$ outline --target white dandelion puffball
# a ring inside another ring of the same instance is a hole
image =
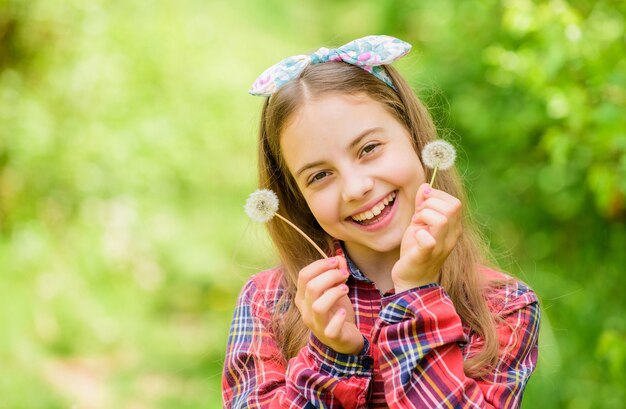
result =
[[[253,220],[257,222],[264,223],[272,219],[279,207],[279,201],[277,195],[272,190],[264,189],[253,192],[248,198],[244,207],[246,214]]]
[[[456,158],[456,150],[451,144],[443,140],[438,140],[427,143],[422,151],[422,155],[423,163],[428,167],[432,169],[437,168],[441,170],[447,169],[453,166]]]

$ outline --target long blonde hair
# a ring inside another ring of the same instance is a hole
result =
[[[280,142],[281,133],[287,121],[308,98],[315,98],[326,93],[363,94],[378,102],[409,130],[415,150],[419,154],[425,144],[437,137],[436,128],[428,112],[407,83],[392,66],[385,67],[395,86],[396,91],[371,74],[360,68],[341,62],[330,62],[308,66],[299,77],[284,86],[265,101],[261,116],[258,166],[260,187],[274,190],[280,201],[282,214],[295,223],[329,254],[333,253],[333,239],[320,227],[299,190],[281,155]],[[454,249],[442,267],[440,283],[450,296],[462,321],[483,338],[484,342],[482,350],[465,361],[464,368],[467,376],[478,377],[485,374],[497,360],[499,347],[494,321],[484,298],[485,285],[477,268],[480,264],[485,263],[486,248],[465,211],[463,232]],[[270,236],[278,251],[282,266],[284,292],[274,312],[273,324],[282,353],[286,359],[293,358],[306,343],[309,331],[302,321],[298,310],[292,300],[295,294],[298,274],[303,267],[318,259],[320,255],[291,228],[281,221],[274,219],[267,224]],[[454,169],[438,174],[437,187],[465,202],[465,194],[458,175]],[[427,180],[431,179],[431,169],[425,169]]]

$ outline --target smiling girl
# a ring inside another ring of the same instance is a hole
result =
[[[528,286],[487,266],[487,252],[467,215],[463,190],[454,168],[439,174],[436,189],[426,183],[432,171],[424,167],[419,158],[424,145],[436,138],[436,130],[430,116],[405,81],[389,64],[409,51],[409,44],[388,36],[368,36],[333,50],[323,48],[309,56],[289,57],[269,69],[252,85],[251,94],[267,96],[261,116],[259,150],[260,187],[273,190],[280,200],[282,214],[295,223],[331,257],[323,260],[313,247],[281,220],[272,219],[267,226],[280,257],[280,266],[255,274],[242,289],[232,322],[223,374],[223,400],[226,408],[350,408],[519,407],[524,388],[536,365],[539,312],[537,297]]]

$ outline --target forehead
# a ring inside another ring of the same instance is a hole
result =
[[[394,117],[388,113],[382,104],[363,94],[349,95],[331,93],[308,100],[293,113],[285,124],[280,136],[281,146],[290,144],[296,140],[300,143],[311,142],[317,143],[327,139],[342,136],[349,136],[362,129],[373,126],[380,126],[390,121],[396,121]]]
[[[297,126],[304,122],[313,121],[328,120],[333,119],[337,120],[344,116],[348,115],[354,120],[365,120],[368,116],[362,116],[363,113],[370,113],[373,111],[384,110],[383,105],[364,94],[349,95],[338,93],[327,93],[315,97],[306,99],[304,103],[289,117],[285,125],[284,130],[290,127]],[[327,121],[326,124],[331,124]]]
[[[289,168],[293,171],[293,167],[307,160],[312,156],[318,156],[324,153],[331,155],[337,150],[344,150],[354,138],[358,137],[364,131],[372,128],[395,129],[403,126],[382,104],[363,94],[349,95],[334,93],[330,93],[307,101],[293,113],[286,123],[280,135],[280,143],[283,156]]]

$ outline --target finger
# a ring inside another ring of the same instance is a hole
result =
[[[347,272],[335,269],[329,270],[315,277],[308,282],[305,287],[305,297],[310,300],[316,300],[333,287],[343,283],[347,277]]]
[[[448,217],[432,209],[427,208],[420,211],[412,217],[412,223],[416,225],[422,225],[427,226],[427,230],[435,237],[439,238],[440,237],[447,232],[448,227],[449,223]]]
[[[461,219],[461,211],[460,207],[453,203],[450,203],[437,198],[428,198],[421,206],[416,213],[416,214],[427,209],[431,209],[443,215],[447,218],[447,228],[448,232],[453,232],[455,233],[461,229],[462,220]],[[418,218],[413,224],[417,226],[424,226],[423,222]]]
[[[453,227],[450,227],[447,235],[445,240],[444,247],[450,251],[455,247],[461,236],[463,231],[462,226],[459,222],[458,224]]]
[[[459,208],[453,203],[448,202],[440,198],[433,197],[429,197],[416,209],[416,213],[424,209],[429,208],[438,212],[445,215],[449,216],[454,215],[458,213]]]
[[[448,203],[456,207],[462,208],[462,202],[457,198],[444,191],[432,188],[424,193],[425,200],[429,198],[437,198],[443,200]]]
[[[348,295],[348,286],[344,284],[340,284],[340,285],[333,287],[326,291],[318,298],[313,302],[311,308],[314,313],[324,317],[326,317],[328,313],[341,297]]]
[[[416,209],[421,205],[423,201],[427,199],[427,197],[433,190],[429,184],[428,183],[424,183],[422,184],[421,184],[417,191],[415,201],[415,205]]]
[[[332,257],[330,258],[317,260],[303,268],[299,273],[297,282],[297,286],[298,290],[306,288],[306,286],[312,279],[329,270],[338,268],[339,265],[337,257]]]
[[[326,326],[324,330],[324,335],[328,338],[334,340],[339,339],[343,327],[345,323],[347,314],[345,309],[341,308],[333,315]]]
[[[339,269],[344,272],[347,277],[350,274],[349,271],[346,258],[342,255],[341,255],[336,256],[336,257],[339,263]]]

